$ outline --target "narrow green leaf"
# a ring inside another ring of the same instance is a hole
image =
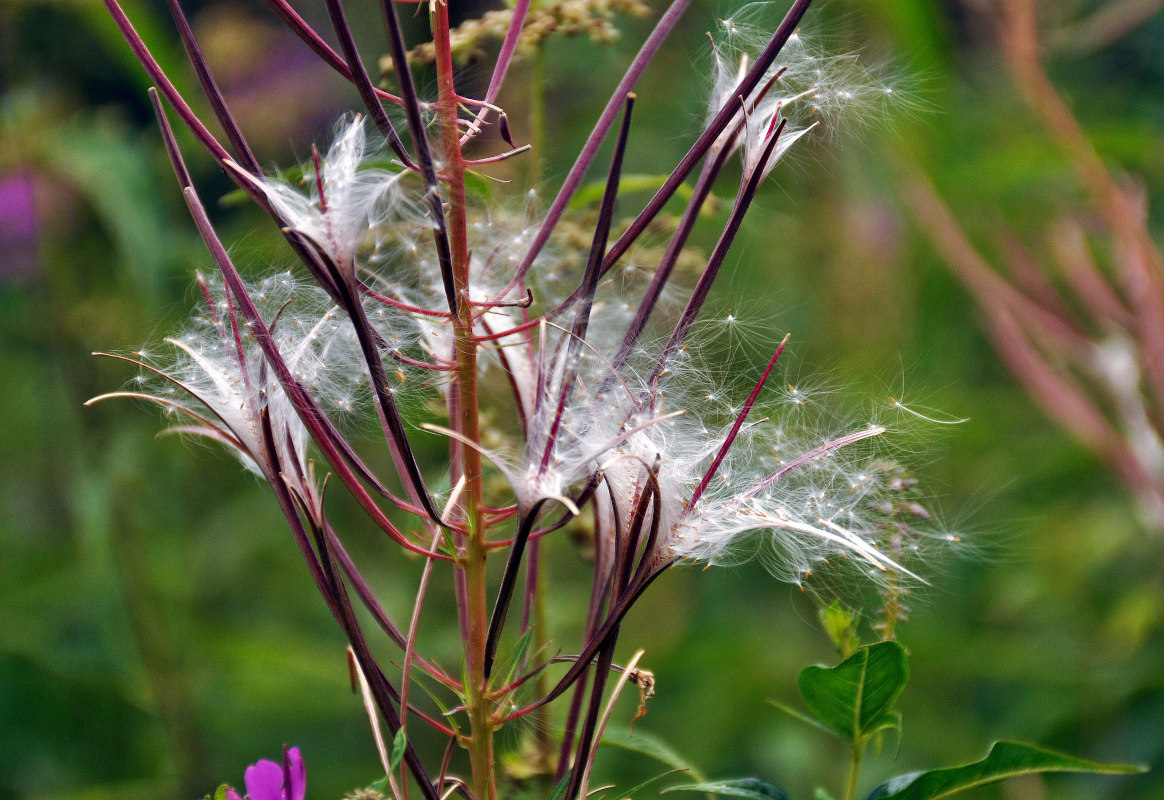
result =
[[[223,783],[218,786],[213,796],[213,800],[225,800],[226,796],[226,793],[229,788],[227,784]]]
[[[534,629],[531,627],[523,634],[515,645],[496,665],[493,671],[494,678],[492,684],[496,687],[501,687],[510,683],[514,678],[517,670],[528,652],[533,640]]]
[[[467,193],[481,200],[486,200],[490,199],[493,193],[493,179],[483,174],[472,171],[466,171],[464,175],[465,179],[465,186]]]
[[[657,737],[640,730],[632,734],[628,729],[611,727],[606,730],[601,741],[603,745],[609,745],[650,757],[674,769],[686,771],[694,782],[702,783],[708,780],[705,774],[673,749],[668,743]]]
[[[548,800],[563,800],[569,787],[570,779],[573,770],[569,770],[559,783],[555,787]]]
[[[856,743],[876,730],[900,695],[909,678],[909,668],[904,648],[896,642],[888,641],[862,647],[836,667],[810,666],[801,672],[798,683],[803,698],[818,720],[849,742]]]
[[[389,762],[392,771],[395,771],[403,759],[407,748],[407,741],[404,727],[400,728],[394,736]]]
[[[790,800],[789,796],[776,786],[756,778],[744,778],[738,779],[688,784],[665,788],[662,793],[667,793],[675,791],[687,791],[722,796],[747,798],[751,800]]]
[[[785,704],[772,700],[766,701],[779,710],[799,721],[828,733],[834,733],[833,729],[823,723],[815,718]]]
[[[822,787],[817,787],[814,791],[814,800],[835,800],[830,793]]]
[[[1110,774],[1129,774],[1147,771],[1145,767],[1137,765],[1103,764],[1020,743],[1003,741],[994,744],[986,757],[979,762],[959,767],[936,769],[897,776],[875,790],[866,800],[938,800],[977,786],[1027,774],[1051,772],[1076,772]]]
[[[632,798],[639,791],[660,780],[676,773],[686,771],[681,769],[675,769],[660,774],[646,780],[626,790],[619,790],[617,794],[617,798]],[[602,800],[605,794],[597,799]]]
[[[456,733],[460,736],[460,726],[457,720],[457,716],[451,713],[451,709],[442,697],[428,685],[426,681],[421,679],[424,675],[418,671],[413,671],[411,678],[414,684],[420,688],[437,706],[447,725]],[[462,672],[464,675],[464,668],[462,665]]]

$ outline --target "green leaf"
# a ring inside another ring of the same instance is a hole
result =
[[[669,175],[657,175],[635,174],[623,174],[620,180],[620,191],[646,191],[655,192],[664,184]],[[596,205],[601,201],[605,188],[605,181],[600,181],[587,184],[580,188],[568,204],[568,208],[574,210]],[[683,201],[689,200],[693,193],[692,189],[686,184],[681,184],[676,191],[676,197]]]
[[[616,797],[623,798],[632,798],[637,792],[658,781],[677,772],[682,772],[682,769],[675,769],[660,774],[650,778],[626,790],[619,790]],[[603,794],[597,799],[600,800],[607,795]]]
[[[981,761],[964,766],[923,771],[896,777],[877,788],[867,800],[938,800],[977,786],[1021,775],[1049,772],[1079,772],[1109,774],[1129,774],[1147,771],[1145,767],[1138,765],[1105,764],[1082,759],[1021,743],[1002,741],[994,744],[986,757]]]
[[[661,793],[667,793],[675,791],[688,791],[723,796],[749,798],[749,800],[790,800],[789,796],[776,786],[756,778],[744,778],[731,780],[707,782],[695,784],[686,784],[667,788]]]
[[[830,793],[822,787],[817,787],[814,791],[814,800],[835,800]]]
[[[601,739],[602,744],[616,747],[650,757],[677,770],[685,770],[693,781],[700,783],[707,781],[707,777],[696,767],[679,754],[668,744],[659,738],[640,730],[633,733],[624,728],[608,728]]]
[[[402,727],[397,732],[394,737],[390,757],[390,766],[392,771],[395,771],[403,759],[407,748],[407,741],[404,728]]]
[[[226,796],[226,793],[229,788],[227,784],[223,783],[218,786],[213,796],[213,800],[225,800]]]
[[[847,658],[852,655],[860,645],[860,638],[857,631],[860,620],[860,613],[846,608],[838,601],[834,601],[829,605],[819,609],[818,615],[825,632],[842,658]]]
[[[495,666],[493,672],[494,678],[491,684],[495,687],[502,687],[507,685],[514,679],[517,670],[523,661],[533,641],[534,628],[531,627],[525,631],[511,650]]]
[[[890,730],[895,732],[900,737],[902,726],[902,719],[900,713],[894,711],[890,711],[874,726],[866,732],[870,735]]]
[[[451,713],[451,710],[443,697],[422,679],[428,677],[418,671],[413,671],[411,677],[413,683],[421,689],[434,703],[438,707],[445,722],[456,734],[460,736],[460,726],[457,720],[457,716]],[[465,668],[462,663],[462,676],[465,676]]]
[[[497,180],[483,174],[471,171],[466,171],[464,175],[465,179],[465,187],[468,194],[482,200],[487,200],[491,198],[493,194],[493,182]]]
[[[563,800],[569,787],[571,775],[573,770],[569,770],[559,783],[555,787],[548,800]]]
[[[774,700],[767,700],[769,704],[793,718],[810,726],[829,733],[834,733],[833,729],[815,718],[792,707]]]
[[[856,744],[878,729],[904,688],[910,674],[905,649],[898,643],[889,641],[863,647],[836,667],[810,666],[801,672],[798,683],[803,698],[817,719],[848,741]]]

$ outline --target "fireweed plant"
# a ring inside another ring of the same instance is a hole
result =
[[[749,392],[710,387],[697,321],[761,182],[797,141],[856,103],[859,111],[894,94],[850,57],[829,58],[801,40],[797,30],[811,0],[794,0],[781,19],[771,4],[755,4],[717,22],[709,35],[713,73],[705,121],[689,150],[636,217],[616,224],[615,213],[638,80],[692,1],[674,0],[664,8],[586,140],[557,195],[537,219],[514,214],[471,190],[475,172],[530,149],[514,145],[505,111],[495,104],[513,58],[548,36],[546,8],[521,0],[487,18],[502,43],[484,97],[465,97],[455,82],[454,44],[463,40],[440,0],[418,7],[429,18],[436,97],[422,97],[414,84],[395,2],[381,2],[395,94],[376,86],[358,52],[340,0],[324,0],[337,50],[284,0],[267,2],[320,59],[356,86],[365,107],[338,120],[332,143],[289,177],[264,172],[218,88],[177,0],[168,4],[206,99],[226,137],[220,143],[163,72],[116,0],[103,1],[154,85],[150,96],[180,189],[217,269],[213,277],[198,275],[202,304],[187,327],[156,352],[114,357],[141,369],[136,387],[102,396],[147,399],[178,422],[167,431],[204,437],[224,445],[270,486],[316,585],[348,641],[353,681],[362,689],[386,775],[370,796],[498,798],[497,730],[525,716],[538,715],[543,736],[529,762],[551,778],[556,798],[586,797],[595,753],[620,690],[634,682],[644,702],[653,692],[653,676],[632,662],[613,663],[621,622],[661,572],[681,562],[720,564],[759,551],[775,575],[800,584],[815,570],[854,569],[879,586],[886,601],[884,636],[903,615],[902,594],[919,580],[908,563],[929,538],[914,527],[929,515],[908,497],[913,480],[871,446],[888,433],[883,424],[859,423],[823,431],[805,425],[805,400],[796,389],[765,390],[788,337],[778,345]],[[211,224],[171,129],[171,112],[282,233],[302,268],[245,279]],[[387,538],[423,561],[412,616],[403,626],[387,614],[329,519],[324,490],[338,481]],[[553,654],[538,619],[542,538],[581,523],[593,534],[593,572],[583,637],[572,654]],[[439,398],[446,418],[419,426],[448,441],[447,483],[438,495],[417,458],[401,407],[408,393]],[[448,671],[426,654],[416,632],[427,594],[444,590],[455,596],[464,663]],[[741,170],[720,235],[687,287],[688,239],[724,168],[734,159]],[[279,764],[261,761],[246,772],[251,800],[303,800],[304,761],[293,747]],[[395,476],[375,474],[341,430],[348,416],[366,410],[376,418]],[[580,218],[568,205],[612,133],[612,154],[596,215]],[[642,286],[626,285],[620,261],[661,229],[667,233]],[[607,4],[582,2],[555,8],[585,30],[606,30]],[[423,757],[409,732],[421,724],[448,739],[442,758]],[[660,212],[693,175],[679,219],[664,222]],[[547,707],[560,699],[560,743],[545,736]],[[399,650],[391,671],[373,653],[382,637]],[[456,748],[467,751],[468,778],[451,774]],[[486,415],[515,420],[510,428],[481,424]],[[486,570],[490,561],[502,563],[499,581]],[[861,741],[880,727],[849,731]]]

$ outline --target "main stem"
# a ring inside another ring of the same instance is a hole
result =
[[[434,4],[432,19],[438,86],[437,112],[443,143],[443,167],[448,195],[448,224],[458,313],[453,325],[456,372],[452,426],[469,441],[479,442],[477,346],[473,333],[473,309],[470,299],[470,262],[467,235],[465,165],[459,142],[457,94],[455,90],[447,3],[440,0]],[[488,696],[485,672],[485,651],[489,617],[487,607],[485,527],[483,513],[481,454],[473,447],[460,446],[459,471],[465,482],[459,506],[465,533],[457,565],[465,580],[465,607],[460,609],[468,634],[466,642],[466,702],[470,726],[469,750],[474,794],[478,800],[497,800],[494,765],[492,702]]]
[[[860,774],[863,757],[865,742],[862,740],[853,742],[851,761],[843,800],[855,800],[858,781]]]

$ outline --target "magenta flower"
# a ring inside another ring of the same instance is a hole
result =
[[[304,764],[298,747],[284,748],[284,757],[282,765],[268,760],[261,760],[247,768],[244,774],[246,797],[250,800],[305,800],[306,776]],[[242,800],[236,790],[228,788],[226,792],[226,800]]]

